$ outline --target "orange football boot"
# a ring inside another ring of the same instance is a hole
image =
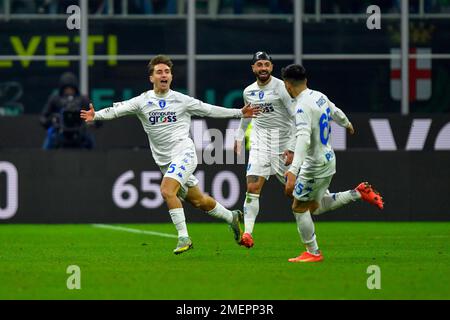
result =
[[[248,248],[249,248],[253,247],[254,243],[252,236],[248,233],[244,233],[242,236],[241,241],[240,240],[239,244],[244,246]]]
[[[374,189],[372,187],[368,182],[362,182],[355,188],[361,195],[362,200],[367,202],[378,207],[379,209],[383,209],[384,208],[384,204],[383,199],[379,192],[378,192]]]
[[[323,256],[321,252],[318,253],[320,254],[313,254],[307,251],[304,251],[300,256],[293,258],[288,259],[289,262],[319,262],[324,260]]]

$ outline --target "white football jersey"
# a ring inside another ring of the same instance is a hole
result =
[[[297,132],[295,136],[303,135],[310,138],[310,144],[304,161],[301,167],[302,174],[311,175],[318,178],[326,177],[335,173],[335,155],[330,141],[331,133],[330,121],[333,120],[341,126],[346,127],[349,125],[349,121],[345,114],[338,108],[321,92],[309,89],[305,89],[296,99],[295,115]]]
[[[242,117],[242,113],[240,109],[229,109],[208,104],[199,100],[175,91],[169,90],[166,94],[161,96],[151,90],[129,100],[113,104],[113,107],[106,108],[96,112],[93,120],[108,120],[132,114],[136,115],[141,122],[144,129],[147,135],[154,160],[160,167],[169,164],[175,156],[182,151],[190,147],[194,148],[194,144],[189,135],[190,133],[191,116],[195,115],[219,118],[238,118]]]
[[[254,150],[273,152],[278,154],[282,153],[288,145],[293,149],[295,146],[294,106],[295,100],[291,98],[285,88],[284,81],[272,76],[270,82],[264,86],[259,86],[256,82],[246,87],[243,93],[244,102],[261,108],[261,113],[256,118],[252,119],[252,129],[250,137],[251,147]],[[247,119],[241,119],[241,130],[246,130],[249,120]],[[242,131],[236,137],[237,140],[243,140]]]

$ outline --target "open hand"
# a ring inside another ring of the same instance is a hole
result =
[[[261,109],[259,107],[253,106],[249,103],[248,103],[241,109],[242,115],[243,113],[243,118],[255,118],[261,111]]]
[[[92,103],[90,103],[89,108],[89,110],[81,110],[80,114],[80,118],[84,120],[85,122],[89,122],[94,121],[95,111],[93,106]]]

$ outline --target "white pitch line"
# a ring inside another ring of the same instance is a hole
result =
[[[93,227],[107,229],[127,232],[141,234],[151,235],[163,237],[172,238],[177,238],[177,236],[172,234],[163,233],[145,230],[136,229],[124,227],[108,225],[104,224],[92,224]]]

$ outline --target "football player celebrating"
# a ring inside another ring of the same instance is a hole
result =
[[[213,198],[201,192],[198,186],[198,181],[193,174],[197,165],[197,158],[194,144],[189,135],[191,119],[193,115],[218,118],[231,118],[254,117],[260,112],[257,108],[247,105],[240,109],[230,109],[211,105],[170,89],[172,81],[172,62],[168,56],[158,55],[152,59],[148,65],[149,79],[153,85],[153,89],[129,100],[112,104],[114,106],[95,112],[91,103],[89,111],[81,111],[81,118],[86,121],[109,120],[128,115],[136,115],[148,137],[151,151],[154,159],[164,176],[160,188],[162,196],[166,203],[173,223],[178,232],[178,243],[173,253],[179,254],[191,249],[193,245],[188,233],[183,206],[179,198],[183,199],[212,216],[226,221],[233,231],[235,241],[240,242],[241,234],[240,222],[242,218],[242,212],[238,210],[231,211],[225,208]]]
[[[292,165],[286,173],[286,191],[292,194],[294,198],[292,206],[293,213],[297,222],[297,228],[301,239],[307,250],[297,257],[289,259],[290,262],[314,262],[324,260],[318,246],[311,214],[320,208],[322,200],[336,171],[336,158],[330,142],[331,135],[330,124],[331,118],[343,127],[351,128],[350,123],[346,115],[329,100],[327,96],[318,91],[312,90],[307,87],[306,70],[300,65],[294,64],[288,66],[281,71],[285,86],[291,97],[295,98],[296,143]],[[383,205],[382,197],[367,184],[363,182],[355,193],[382,209]]]
[[[295,147],[295,101],[288,93],[282,80],[272,76],[273,66],[272,59],[267,52],[259,51],[254,54],[252,60],[252,70],[256,78],[255,82],[244,89],[243,96],[244,102],[261,108],[261,114],[252,121],[252,127],[250,137],[250,151],[246,174],[247,184],[247,190],[244,205],[244,216],[245,230],[240,244],[248,248],[253,247],[254,243],[252,235],[256,218],[259,212],[259,198],[265,182],[272,174],[284,185],[286,181],[284,175],[292,161]],[[355,189],[332,194],[327,190],[323,196],[319,207],[312,213],[317,215],[327,211],[333,210],[351,202],[361,199],[371,202],[371,187],[366,183],[362,183]],[[252,119],[241,119],[240,128],[236,136],[234,148],[236,153],[240,153],[246,129]],[[355,132],[352,125],[349,121],[342,123],[351,135]],[[292,197],[292,191],[285,194]]]

